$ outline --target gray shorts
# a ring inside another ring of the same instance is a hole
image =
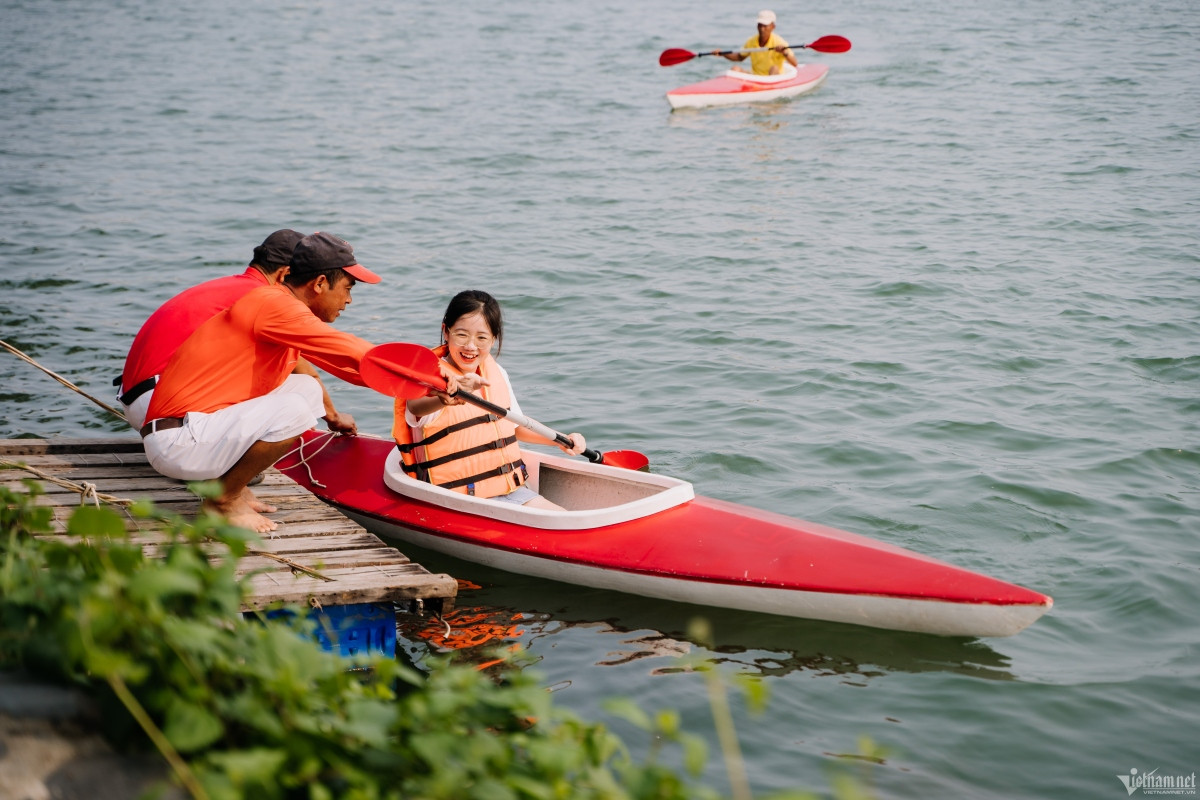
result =
[[[518,505],[522,505],[530,501],[539,496],[537,493],[525,486],[521,486],[506,495],[496,496],[488,499]]]

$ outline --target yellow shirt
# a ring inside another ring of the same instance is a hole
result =
[[[763,51],[749,54],[753,73],[760,75],[767,75],[771,73],[772,67],[778,67],[781,72],[786,59],[783,53],[775,51]],[[773,31],[765,47],[788,47],[788,43]],[[743,48],[747,50],[763,47],[757,34],[746,41]]]

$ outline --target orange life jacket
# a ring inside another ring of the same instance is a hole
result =
[[[485,498],[507,494],[525,483],[528,477],[515,434],[516,426],[507,420],[468,403],[444,406],[435,420],[422,428],[412,428],[405,420],[405,400],[397,398],[395,402],[393,431],[406,473],[418,479],[452,490]],[[495,361],[488,354],[480,365],[480,374],[490,383],[479,391],[481,397],[507,409],[511,404],[507,383],[494,367]],[[434,351],[443,358],[447,351],[444,345]],[[447,363],[451,370],[458,371],[454,366]]]

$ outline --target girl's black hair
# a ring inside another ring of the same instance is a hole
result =
[[[456,295],[450,302],[445,312],[442,323],[444,333],[448,331],[455,322],[464,316],[478,313],[482,314],[495,340],[496,355],[499,355],[502,343],[503,323],[501,308],[497,300],[488,293],[478,290],[466,290]]]

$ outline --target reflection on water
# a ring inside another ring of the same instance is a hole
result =
[[[596,666],[618,666],[644,660],[650,664],[650,675],[669,675],[693,668],[679,658],[703,656],[713,663],[730,665],[739,671],[765,677],[781,677],[797,671],[838,678],[848,685],[861,685],[890,673],[943,672],[1003,681],[1014,680],[1009,659],[980,640],[897,632],[661,601],[516,576],[423,551],[414,557],[429,568],[472,577],[474,582],[461,580],[456,608],[443,618],[411,618],[400,622],[399,635],[411,658],[419,662],[423,655],[454,653],[455,657],[476,664],[494,663],[495,649],[520,647],[536,657],[542,649],[555,646],[555,637],[571,632],[613,637],[612,645],[592,648],[604,656],[593,662]],[[711,646],[696,640],[688,631],[697,616],[708,620],[712,637]]]

